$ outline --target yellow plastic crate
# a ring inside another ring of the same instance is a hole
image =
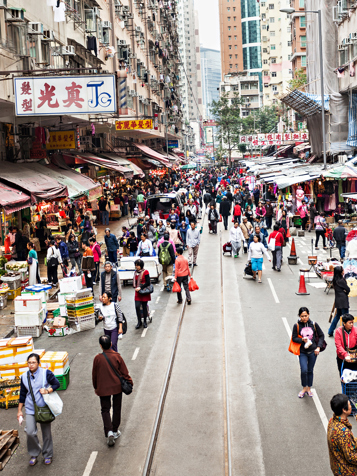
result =
[[[71,304],[82,304],[86,301],[92,300],[90,301],[94,302],[93,299],[92,295],[87,297],[77,299],[74,297],[67,297],[66,299],[66,303]]]
[[[76,311],[68,309],[67,310],[68,317],[80,317],[94,314],[94,306],[87,309],[80,311]]]
[[[19,296],[21,296],[21,292],[22,288],[20,287],[15,290],[8,290],[7,295],[8,293],[8,299],[12,300]]]

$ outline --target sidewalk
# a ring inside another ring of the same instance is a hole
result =
[[[9,337],[13,334],[14,328],[14,300],[9,300],[6,308],[0,311],[0,339]],[[136,224],[138,218],[131,218],[126,216],[114,221],[110,222],[109,227],[112,233],[114,233],[117,237],[121,236],[121,227]],[[44,263],[43,251],[40,256],[40,275],[42,279],[47,278],[47,268]],[[101,225],[97,225],[97,232],[98,230],[97,239],[98,242],[103,241],[104,243],[104,237],[106,226]],[[57,293],[57,289],[53,289],[50,293],[50,295]],[[62,275],[59,268],[59,274],[58,272],[59,279]],[[134,231],[136,232],[136,228]]]

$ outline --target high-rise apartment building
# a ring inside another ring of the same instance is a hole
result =
[[[221,68],[222,78],[229,73],[243,71],[242,33],[241,10],[241,0],[219,0],[220,28],[221,58]]]
[[[261,3],[260,11],[261,25],[262,52],[263,90],[263,105],[270,106],[278,101],[277,97],[286,90],[288,83],[292,78],[292,67],[290,59],[291,55],[291,29],[290,20],[286,14],[279,12],[280,8],[289,8],[289,0],[283,0],[274,3],[268,0]]]
[[[295,9],[296,11],[291,17],[292,50],[291,58],[293,75],[295,75],[296,71],[302,69],[303,72],[306,73],[306,18],[304,8],[305,10],[305,0],[291,0],[291,7]]]
[[[198,74],[197,51],[199,55],[199,42],[198,25],[196,25],[196,20],[193,0],[179,0],[177,4],[179,14],[178,15],[179,48],[180,60],[180,80],[183,110],[184,118],[186,122],[199,120],[200,114],[198,100],[200,97],[202,103],[202,94],[198,92],[201,86]]]
[[[201,56],[201,66],[202,88],[203,106],[205,119],[211,119],[210,106],[213,100],[219,100],[219,88],[221,80],[221,56],[220,51],[202,47],[200,48]]]

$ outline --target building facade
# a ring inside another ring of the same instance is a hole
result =
[[[31,153],[25,145],[31,141],[27,136],[28,124],[35,122],[53,130],[76,125],[79,136],[86,135],[94,124],[99,148],[112,147],[116,139],[125,138],[147,141],[151,146],[164,147],[166,139],[179,139],[183,120],[179,84],[180,79],[176,4],[151,0],[112,0],[71,0],[57,4],[55,0],[40,0],[28,3],[23,0],[1,1],[0,12],[0,71],[9,71],[14,77],[25,76],[30,79],[38,75],[48,77],[70,77],[75,85],[76,78],[84,75],[93,77],[93,81],[100,82],[101,75],[114,75],[117,95],[117,111],[112,114],[77,114],[72,106],[66,114],[48,115],[38,113],[15,118],[15,100],[13,83],[11,76],[0,83],[0,128],[4,138],[10,129],[16,138],[11,149],[0,151],[1,158],[31,158]],[[126,119],[153,119],[157,127],[151,130],[115,131],[115,120]],[[69,98],[79,97],[81,92],[78,86]],[[46,90],[47,100],[52,92]],[[54,96],[52,105],[56,104]]]
[[[200,48],[201,54],[201,66],[202,88],[202,93],[205,119],[212,119],[210,109],[211,102],[219,99],[219,90],[221,79],[221,56],[220,51],[202,47]]]
[[[301,70],[306,74],[306,65],[307,67],[306,58],[306,16],[304,11],[305,9],[305,0],[290,0],[291,7],[295,9],[295,13],[291,15],[291,39],[292,43],[291,48],[291,56],[292,70],[295,78],[296,71]],[[282,16],[286,16],[284,13]]]
[[[270,106],[278,103],[278,96],[286,91],[289,82],[292,78],[291,47],[292,49],[290,18],[285,14],[280,12],[279,9],[289,7],[289,0],[284,0],[270,4],[269,0],[261,3],[260,13],[261,23],[262,55],[263,87],[263,102],[264,106]]]
[[[234,100],[237,95],[242,99],[241,112],[242,117],[245,117],[258,110],[263,106],[259,83],[260,81],[260,77],[251,75],[247,72],[225,75],[224,80],[220,84],[220,95],[227,94],[229,99],[230,103]]]
[[[227,74],[243,71],[244,67],[243,62],[242,33],[241,2],[240,0],[219,0],[220,30],[221,58],[221,68],[222,80]]]

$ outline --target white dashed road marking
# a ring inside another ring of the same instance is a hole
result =
[[[137,347],[134,352],[133,356],[131,360],[136,360],[137,357],[140,349],[141,348]]]
[[[94,465],[98,453],[99,452],[95,451],[93,452],[92,452],[87,463],[83,476],[88,476],[90,475]]]

